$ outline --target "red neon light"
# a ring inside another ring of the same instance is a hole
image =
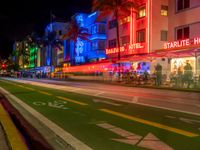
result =
[[[193,40],[187,39],[186,39],[178,41],[164,43],[164,49],[178,48],[182,47],[186,47],[192,45],[196,45],[200,44],[200,38],[196,37],[198,38],[191,39]]]
[[[127,52],[128,50],[128,54],[133,54],[136,49],[143,49],[145,47],[143,43],[133,43],[135,44],[131,44],[127,46],[124,46],[120,47],[120,52]],[[113,48],[109,49],[106,49],[106,53],[107,55],[111,54],[115,54],[119,52],[119,48]]]
[[[112,67],[111,63],[102,63],[98,64],[94,64],[84,65],[79,66],[63,67],[63,72],[69,72],[67,73],[78,72],[84,72],[88,73],[97,72],[105,72],[112,69]]]

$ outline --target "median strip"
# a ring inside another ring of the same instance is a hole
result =
[[[150,121],[135,117],[131,116],[121,113],[107,109],[99,109],[100,111],[114,115],[120,117],[134,121],[144,124],[159,128],[165,130],[176,133],[182,135],[189,137],[196,137],[200,135],[195,133],[194,133],[179,129],[165,125],[158,123]]]
[[[0,121],[5,131],[10,145],[11,145],[11,149],[14,150],[26,150],[28,149],[27,146],[26,146],[24,141],[23,141],[21,136],[20,135],[20,134],[14,124],[11,120],[9,116],[5,110],[0,103]]]
[[[60,96],[55,96],[59,99],[65,100],[69,102],[70,102],[81,105],[85,106],[88,105],[88,104],[81,102],[70,99]]]

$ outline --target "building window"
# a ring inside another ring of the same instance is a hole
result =
[[[136,36],[137,36],[136,41],[136,42],[140,43],[138,42],[145,42],[145,30],[144,29],[142,30],[137,31]]]
[[[109,40],[109,48],[115,48],[116,46],[116,39],[112,39],[114,40]]]
[[[106,32],[106,25],[104,24],[99,24],[98,28],[99,26],[98,33],[103,34],[107,33]]]
[[[98,43],[98,49],[104,50],[106,46],[106,41],[104,40],[99,40]]]
[[[129,44],[130,42],[130,36],[123,36],[122,38],[121,36],[122,45]]]
[[[189,38],[190,30],[189,31],[189,26],[187,27],[178,28],[176,31],[176,39],[179,40],[185,39]]]
[[[92,42],[91,47],[92,45],[92,50],[96,50],[98,48],[98,44],[97,41],[93,41],[95,42]]]
[[[161,41],[167,41],[168,39],[168,31],[162,30],[161,31]]]
[[[93,25],[95,26],[92,26],[91,30],[91,34],[93,34],[97,33],[97,25]]]
[[[104,40],[100,40],[92,42],[92,50],[104,50],[106,46],[106,41]]]
[[[120,19],[120,25],[127,23],[129,23],[131,19],[131,17],[129,16],[127,17],[122,18],[124,19]]]
[[[115,28],[117,25],[117,20],[115,19],[116,20],[109,21],[109,29]]]
[[[143,7],[139,9],[138,13],[137,18],[141,18],[146,16],[146,9],[147,8]]]
[[[62,35],[62,30],[59,30],[59,35]]]
[[[168,6],[162,5],[161,6],[161,16],[168,16]]]
[[[186,9],[190,7],[190,0],[177,0],[177,11],[183,10]]]

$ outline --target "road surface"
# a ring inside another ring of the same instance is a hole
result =
[[[80,147],[77,149],[92,150],[90,149],[99,150],[134,150],[185,150],[200,150],[200,130],[199,93],[173,91],[125,87],[112,85],[81,82],[65,82],[49,80],[27,80],[7,78],[2,78],[0,81],[0,91],[7,96],[10,97],[10,101],[15,102],[15,105],[21,105],[17,108],[23,109],[24,114],[29,113],[43,124],[44,127],[52,131],[59,137],[74,147]]]

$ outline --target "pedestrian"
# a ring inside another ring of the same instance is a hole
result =
[[[188,83],[187,84],[187,88],[189,88],[192,82],[192,77],[193,75],[192,70],[192,66],[187,62],[185,66],[184,67],[184,82]]]
[[[156,86],[160,86],[162,81],[162,67],[159,63],[155,66],[156,80]]]

